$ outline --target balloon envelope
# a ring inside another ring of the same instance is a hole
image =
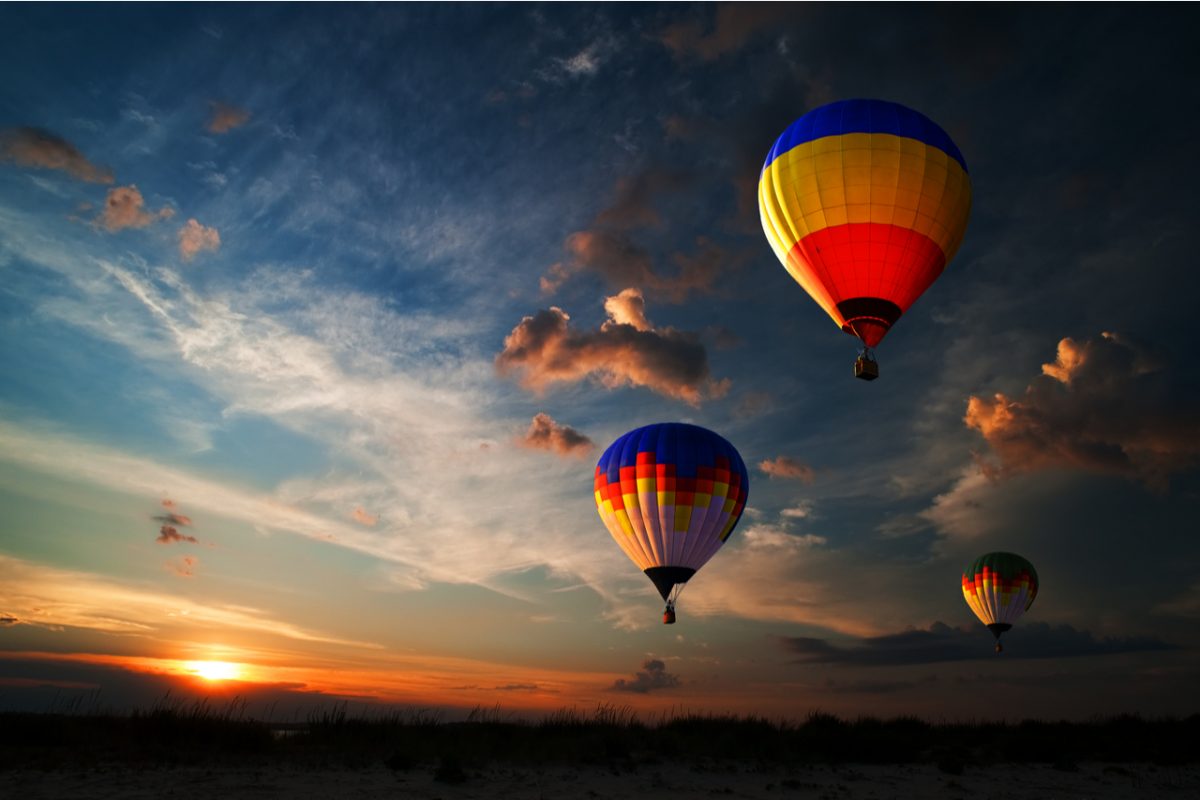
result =
[[[904,312],[934,282],[957,251],[964,235],[971,204],[971,188],[964,157],[945,131],[920,113],[899,104],[878,100],[856,99],[837,102],[809,111],[783,132],[768,154],[759,182],[760,216],[766,236],[785,268],[843,330],[858,337],[868,348],[877,345]]]
[[[979,619],[997,635],[1008,629],[1032,604],[1038,592],[1038,576],[1032,564],[1019,555],[1003,552],[992,552],[979,557],[967,567],[962,576],[962,587],[965,600]]]
[[[742,458],[728,440],[702,427],[681,423],[660,423],[639,428],[623,435],[610,445],[597,463],[594,480],[595,499],[601,519],[624,553],[652,579],[665,600],[675,585],[684,583],[719,549],[733,531],[746,504],[749,478]]]

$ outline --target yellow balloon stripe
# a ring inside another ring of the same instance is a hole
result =
[[[881,133],[849,133],[805,142],[780,155],[764,171],[759,182],[759,206],[767,237],[780,260],[785,264],[794,245],[811,233],[837,225],[869,222],[899,226],[925,235],[942,249],[947,263],[953,258],[964,236],[971,203],[970,179],[960,163],[938,148],[910,138]],[[813,287],[803,286],[821,302]]]

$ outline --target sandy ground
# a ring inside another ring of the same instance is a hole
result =
[[[396,773],[382,766],[359,770],[318,770],[186,767],[137,770],[121,767],[80,770],[37,771],[20,769],[0,772],[0,796],[31,800],[46,798],[214,798],[225,800],[278,797],[327,800],[342,798],[418,798],[430,800],[577,798],[588,800],[638,800],[642,798],[811,798],[825,800],[904,798],[956,798],[974,800],[1025,798],[1200,798],[1200,766],[1169,767],[1083,764],[1075,771],[1064,771],[1045,766],[1027,765],[967,769],[960,775],[947,775],[932,765],[899,766],[857,765],[808,767],[789,769],[724,766],[704,770],[665,764],[619,772],[601,767],[493,768],[484,771],[466,770],[466,781],[454,785],[435,781],[430,767]]]

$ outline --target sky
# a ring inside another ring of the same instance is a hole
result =
[[[543,712],[610,704],[649,716],[686,711],[801,718],[810,712],[947,719],[1181,715],[1200,712],[1200,384],[1189,335],[1199,281],[1188,229],[1195,226],[1200,58],[1176,8],[898,5],[85,5],[70,10],[6,3],[0,10],[0,709],[146,708],[169,696],[245,701],[253,714],[297,715],[338,704]],[[958,256],[879,347],[880,380],[853,380],[854,345],[783,270],[762,232],[754,191],[768,148],[794,119],[824,103],[858,96],[898,101],[935,119],[959,145],[971,173],[974,209]],[[659,596],[611,539],[595,510],[591,473],[605,446],[629,429],[661,420],[703,424],[735,444],[751,472],[748,509],[726,545],[686,587],[675,626],[662,626]],[[1042,589],[1000,655],[961,597],[962,568],[993,549],[1021,553],[1037,567]]]

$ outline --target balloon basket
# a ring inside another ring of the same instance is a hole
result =
[[[879,371],[878,364],[875,360],[864,355],[860,355],[855,361],[854,370],[855,377],[863,380],[870,381],[877,379],[879,375]]]

